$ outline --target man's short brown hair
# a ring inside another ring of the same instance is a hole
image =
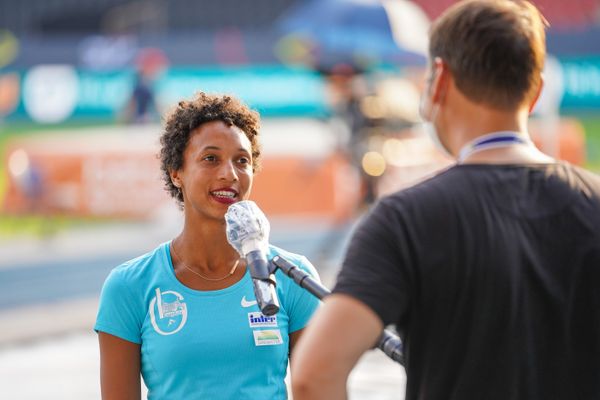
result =
[[[504,110],[512,110],[534,98],[539,87],[545,56],[545,27],[547,23],[539,11],[529,1],[519,0],[466,0],[453,5],[433,23],[430,33],[429,54],[432,60],[436,57],[441,58],[448,66],[459,90],[470,100]]]

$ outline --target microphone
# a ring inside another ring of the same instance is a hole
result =
[[[268,242],[270,227],[269,223],[265,215],[253,201],[244,200],[230,205],[225,215],[227,240],[234,249],[246,260],[252,279],[255,297],[262,314],[269,316],[276,314],[279,310],[279,303],[276,291],[276,282],[274,274],[270,270],[267,258]]]

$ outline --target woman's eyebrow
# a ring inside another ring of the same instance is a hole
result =
[[[202,151],[211,150],[220,150],[221,148],[217,146],[211,145],[209,145],[202,148]]]

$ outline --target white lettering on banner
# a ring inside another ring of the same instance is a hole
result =
[[[600,67],[590,63],[583,64],[567,63],[563,65],[565,84],[565,92],[574,97],[580,98],[591,97],[600,97]]]

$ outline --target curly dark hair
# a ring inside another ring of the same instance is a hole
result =
[[[165,127],[160,139],[161,147],[159,155],[165,188],[169,194],[183,205],[183,197],[181,192],[171,181],[170,172],[178,170],[183,166],[184,158],[184,153],[193,130],[205,123],[213,121],[221,121],[230,126],[236,126],[244,132],[251,144],[253,172],[258,172],[260,165],[260,157],[261,151],[258,139],[260,123],[260,116],[239,100],[231,96],[225,95],[214,95],[198,92],[193,99],[181,101],[165,118]]]

